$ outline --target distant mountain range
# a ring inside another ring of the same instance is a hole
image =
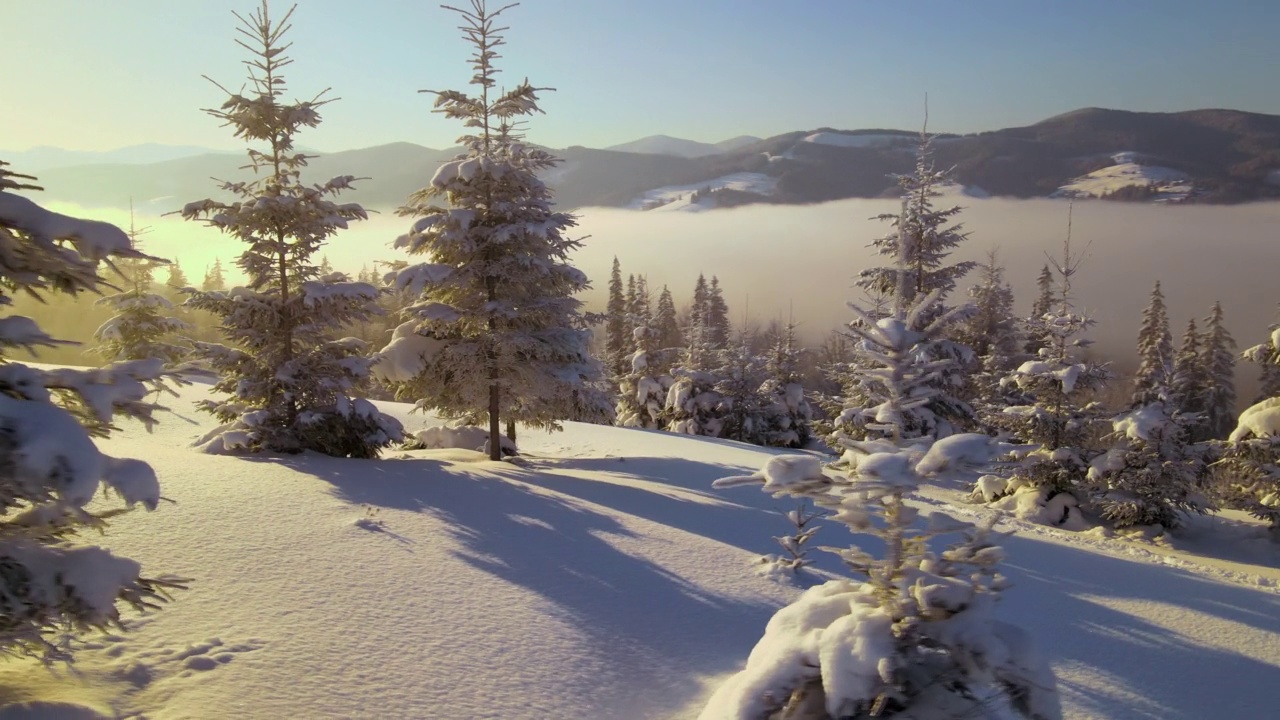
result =
[[[1151,113],[1089,108],[1050,118],[1034,125],[966,135],[939,134],[934,145],[938,165],[954,168],[954,177],[970,194],[1023,198],[1060,196],[1097,197],[1126,201],[1228,203],[1280,198],[1280,116],[1225,110]],[[556,151],[564,163],[546,173],[559,205],[566,208],[593,206],[694,210],[754,203],[804,204],[845,198],[893,196],[896,187],[890,175],[913,168],[917,133],[899,130],[839,130],[819,128],[762,139],[746,136],[711,144],[658,135],[600,150],[575,146]],[[124,206],[130,200],[154,210],[171,210],[188,201],[218,194],[211,178],[240,178],[243,155],[164,146],[137,146],[79,163],[70,162],[76,154],[49,148],[0,155],[17,170],[37,173],[48,197],[93,206]],[[396,206],[428,181],[438,164],[455,156],[457,149],[432,149],[408,143],[392,144],[322,155],[311,162],[309,176],[315,180],[345,173],[371,179],[358,183],[352,199],[374,207]]]

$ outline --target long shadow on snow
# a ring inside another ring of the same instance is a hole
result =
[[[1090,687],[1075,681],[1060,681],[1063,694],[1088,707],[1090,717],[1195,720],[1212,717],[1270,717],[1275,711],[1266,689],[1280,684],[1280,667],[1241,655],[1230,648],[1244,643],[1274,647],[1280,640],[1280,596],[1222,582],[1215,582],[1169,566],[1111,557],[1086,550],[1014,535],[1005,541],[1008,559],[1003,568],[1014,585],[1002,598],[1000,616],[1031,631],[1043,652],[1062,670],[1078,664],[1093,668],[1118,688]],[[1230,637],[1203,637],[1211,631],[1189,627],[1186,635],[1154,623],[1136,612],[1166,613],[1166,608],[1136,605],[1157,602],[1240,625]],[[1105,600],[1129,600],[1136,604],[1132,613],[1099,605]],[[1125,692],[1144,699],[1139,706]]]
[[[794,533],[794,527],[783,514],[799,505],[793,500],[773,498],[755,486],[720,491],[711,488],[713,480],[756,470],[735,466],[666,457],[629,457],[624,460],[619,458],[572,458],[550,461],[530,460],[530,468],[547,471],[529,481],[551,490],[759,554],[777,553],[781,550],[772,537]],[[848,539],[848,532],[838,524],[818,533],[816,542],[843,542]],[[837,571],[839,564],[830,554],[815,550],[810,555],[821,569]],[[584,478],[572,476],[576,471],[603,474],[605,478]]]
[[[558,486],[592,481],[560,478],[503,463],[449,464],[425,458],[371,463],[362,461],[312,462],[302,457],[291,465],[333,483],[335,494],[349,502],[428,513],[440,519],[462,548],[454,552],[459,559],[498,578],[533,591],[554,605],[554,614],[584,634],[596,657],[583,658],[583,666],[597,668],[589,674],[566,668],[566,683],[583,685],[575,689],[594,698],[616,719],[653,717],[656,704],[673,711],[701,690],[698,677],[733,670],[744,660],[776,606],[710,594],[655,563],[617,548],[608,539],[635,537],[620,521],[556,491]],[[758,511],[738,508],[739,522],[751,524]],[[632,512],[625,502],[615,502],[621,512]],[[625,496],[643,504],[643,493]]]

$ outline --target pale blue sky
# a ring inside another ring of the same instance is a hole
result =
[[[1218,106],[1280,114],[1274,68],[1280,67],[1280,3],[1274,0],[1199,2],[1176,0],[935,0],[526,0],[504,16],[511,29],[501,66],[507,77],[555,87],[530,127],[530,139],[551,146],[605,146],[659,133],[712,142],[741,134],[765,136],[809,128],[917,127],[928,91],[933,130],[965,132],[1028,124],[1082,106],[1166,111]],[[251,11],[252,0],[0,0],[1,61],[5,106],[0,115],[0,149],[21,150],[37,144],[98,151],[147,142],[239,148],[225,128],[198,111],[223,99],[201,74],[237,88],[243,77],[231,10]],[[469,75],[453,15],[424,0],[300,0],[295,19],[291,88],[302,97],[330,85],[343,100],[326,108],[324,125],[298,138],[305,145],[331,151],[405,140],[433,147],[448,147],[459,133],[458,125],[429,112],[431,99],[417,89],[462,88]]]

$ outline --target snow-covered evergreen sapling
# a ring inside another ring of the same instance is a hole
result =
[[[538,175],[559,161],[543,149],[522,142],[513,127],[520,118],[538,113],[538,89],[524,81],[497,95],[497,50],[504,42],[494,21],[506,8],[490,13],[481,0],[473,0],[469,9],[447,8],[461,15],[465,39],[476,48],[470,60],[477,96],[453,90],[436,92],[435,111],[462,122],[469,132],[458,140],[465,153],[439,167],[428,186],[414,193],[398,214],[417,218],[409,232],[396,240],[396,246],[432,260],[400,271],[394,285],[421,291],[420,301],[406,310],[410,332],[433,342],[433,353],[417,356],[414,367],[397,367],[396,394],[448,417],[488,423],[491,437],[499,435],[501,414],[535,427],[554,429],[579,410],[582,393],[596,393],[604,368],[589,352],[590,335],[576,294],[590,287],[587,277],[567,261],[581,241],[564,236],[577,222],[571,214],[552,210],[552,192]],[[612,411],[612,400],[588,403],[593,408]],[[500,459],[500,444],[490,443],[491,459]]]
[[[76,532],[87,527],[101,530],[119,510],[91,511],[86,508],[101,487],[118,494],[128,508],[139,504],[154,510],[161,498],[154,470],[142,460],[107,457],[92,441],[114,430],[113,417],[133,418],[151,427],[155,406],[144,399],[163,377],[162,361],[156,358],[115,363],[97,370],[38,369],[4,357],[17,348],[32,351],[65,343],[49,336],[29,317],[10,314],[0,319],[0,489],[0,655],[37,657],[47,662],[71,659],[71,647],[64,641],[66,634],[120,626],[119,604],[143,610],[157,607],[182,581],[171,577],[145,578],[138,563],[96,546],[75,543]],[[116,227],[48,211],[14,191],[39,189],[0,163],[0,307],[10,307],[14,291],[36,294],[93,292],[104,284],[97,267],[113,259],[151,261],[133,248],[127,235]]]
[[[977,266],[979,279],[969,290],[970,301],[974,308],[972,315],[957,328],[957,341],[971,349],[974,356],[967,373],[968,385],[961,394],[975,410],[982,421],[1021,400],[1020,393],[1010,391],[1000,382],[1023,358],[1018,335],[1017,319],[1014,313],[1014,294],[1004,277],[1004,267],[1000,264],[996,251],[988,252],[986,261]]]
[[[954,219],[962,210],[957,206],[938,208],[933,204],[940,195],[938,188],[950,182],[950,171],[937,169],[933,159],[932,138],[925,129],[919,135],[914,172],[896,176],[901,190],[901,212],[881,214],[877,219],[892,222],[892,231],[871,243],[880,254],[894,260],[891,265],[863,270],[857,284],[892,308],[902,301],[911,307],[917,299],[935,292],[936,298],[926,311],[930,316],[922,318],[924,325],[951,309],[944,303],[959,280],[977,264],[971,260],[947,264],[948,256],[969,236]],[[960,329],[954,326],[946,334],[939,333],[920,349],[920,363],[942,362],[932,366],[930,399],[916,417],[925,424],[918,427],[904,426],[904,432],[937,438],[972,426],[977,422],[973,408],[959,396],[966,385],[966,369],[974,359],[972,349],[955,339]],[[868,437],[856,422],[857,412],[868,396],[858,384],[856,368],[851,377],[844,379],[844,393],[851,401],[837,420],[844,437]],[[865,314],[874,322],[885,314],[883,309],[867,308]],[[830,440],[839,443],[839,436]]]
[[[745,333],[736,344],[721,351],[719,355],[721,359],[714,388],[721,398],[720,410],[723,424],[720,437],[756,444],[763,444],[763,432],[771,399],[761,392],[767,376],[764,359],[753,353]]]
[[[1106,366],[1078,357],[1078,350],[1091,342],[1080,337],[1095,321],[1075,309],[1072,284],[1082,258],[1072,253],[1069,229],[1062,259],[1052,261],[1058,282],[1052,310],[1028,320],[1028,334],[1041,343],[1037,356],[1016,367],[1003,382],[1025,394],[1026,404],[1007,407],[990,422],[1019,441],[1041,446],[1002,488],[981,488],[987,499],[1006,494],[1012,495],[1006,506],[1024,518],[1052,524],[1080,525],[1084,522],[1077,505],[1087,498],[1086,478],[1103,414],[1102,408],[1089,395],[1104,386],[1111,374]]]
[[[125,287],[119,292],[102,297],[95,303],[113,308],[117,312],[95,331],[94,337],[100,344],[93,350],[108,361],[158,358],[168,365],[175,365],[187,355],[188,349],[166,339],[173,334],[188,329],[189,324],[170,314],[174,308],[173,304],[163,296],[151,292],[154,269],[163,264],[149,258],[129,258],[116,263]],[[147,231],[133,226],[132,214],[128,235],[135,250],[142,250],[139,237]]]
[[[1178,527],[1187,513],[1208,511],[1209,505],[1200,488],[1204,470],[1203,460],[1190,444],[1189,437],[1196,416],[1182,413],[1172,401],[1167,388],[1155,388],[1161,397],[1114,418],[1110,449],[1092,460],[1088,474],[1093,504],[1105,518],[1119,527],[1157,525],[1169,530]]]
[[[800,366],[802,350],[797,346],[794,323],[788,323],[770,348],[765,367],[767,378],[759,390],[767,401],[763,415],[762,442],[768,446],[799,448],[807,447],[812,438],[813,411],[805,395]]]
[[[638,327],[633,331],[635,348],[629,359],[631,372],[619,379],[619,395],[616,410],[616,421],[619,426],[647,429],[659,429],[663,422],[663,405],[668,388],[674,383],[672,378],[658,372],[654,356],[662,352],[653,348],[657,333],[650,327]]]
[[[1144,310],[1138,338],[1138,352],[1140,364],[1135,376],[1132,406],[1137,407],[1160,401],[1161,392],[1171,387],[1175,358],[1168,316],[1159,280],[1152,290],[1150,305]]]
[[[1236,415],[1235,409],[1236,395],[1234,381],[1235,353],[1236,344],[1225,325],[1224,311],[1220,303],[1215,302],[1209,316],[1205,318],[1205,327],[1202,345],[1202,364],[1206,374],[1206,382],[1204,400],[1204,434],[1200,439],[1224,439],[1235,425]]]
[[[323,93],[312,100],[285,103],[283,69],[290,64],[283,41],[293,9],[274,22],[265,3],[248,18],[238,15],[246,41],[240,43],[252,53],[249,94],[230,92],[220,109],[207,111],[234,128],[236,137],[268,144],[266,150],[248,150],[255,180],[223,183],[223,190],[239,198],[231,203],[209,200],[190,203],[180,212],[187,220],[201,220],[249,245],[236,261],[248,278],[248,286],[227,291],[193,292],[186,305],[218,315],[227,344],[197,343],[197,349],[221,377],[212,390],[226,397],[206,401],[200,406],[224,424],[204,437],[202,446],[210,452],[312,450],[333,456],[370,457],[401,436],[401,425],[365,399],[350,397],[367,380],[372,361],[365,357],[365,343],[353,337],[333,338],[333,330],[362,322],[379,313],[379,290],[366,283],[347,282],[343,275],[322,276],[313,258],[325,242],[352,220],[367,218],[359,204],[335,202],[334,196],[351,187],[354,176],[338,176],[322,184],[307,184],[300,179],[309,157],[294,150],[294,136],[302,129],[319,125]]]

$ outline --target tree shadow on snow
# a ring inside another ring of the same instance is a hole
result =
[[[302,458],[298,469],[329,481],[339,498],[354,503],[426,513],[438,518],[460,547],[451,551],[458,559],[488,574],[535,593],[553,605],[549,613],[582,634],[590,654],[581,658],[582,667],[565,668],[564,684],[580,697],[589,697],[605,718],[653,718],[656,711],[674,711],[701,692],[700,678],[738,668],[777,607],[760,599],[719,596],[651,561],[618,547],[636,535],[613,517],[581,502],[577,497],[594,502],[592,491],[561,492],[593,481],[560,477],[506,463],[446,464],[429,459],[409,459],[376,463],[323,461],[311,463]],[[644,490],[612,495],[612,503],[599,503],[644,518]],[[733,506],[736,521],[747,526],[740,534],[769,536],[758,525],[759,510]],[[693,528],[696,518],[657,502],[650,515],[677,517]],[[710,511],[715,518],[715,509],[699,504],[690,513]],[[752,572],[745,564],[739,572]]]
[[[1000,617],[1030,630],[1042,651],[1068,678],[1059,680],[1064,699],[1086,707],[1090,717],[1195,720],[1212,717],[1268,717],[1275,711],[1264,689],[1280,684],[1280,666],[1242,655],[1232,648],[1244,645],[1270,647],[1280,644],[1280,595],[1207,579],[1182,570],[1147,562],[1134,561],[1015,535],[1005,540],[1008,560],[1002,567],[1014,586],[1002,597]],[[1235,624],[1234,632],[1219,635],[1209,628],[1187,626],[1185,633],[1151,622],[1150,615],[1166,616],[1179,608]],[[1085,681],[1077,680],[1076,666],[1092,667],[1099,679]],[[1132,602],[1132,608],[1116,609],[1100,602]]]

